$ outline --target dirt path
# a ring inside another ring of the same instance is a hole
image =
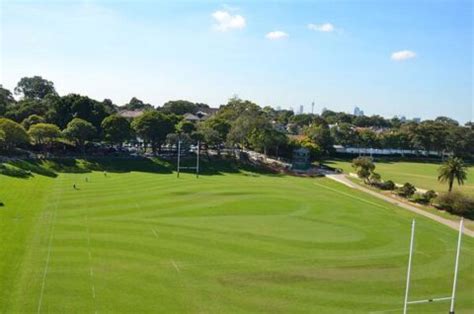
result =
[[[333,180],[352,188],[359,190],[385,201],[403,208],[436,221],[449,227],[455,230],[459,230],[459,222],[450,220],[436,215],[400,201],[369,189],[355,183],[350,180],[343,174],[327,174],[326,177]],[[474,237],[474,231],[464,228],[463,233],[471,237]]]

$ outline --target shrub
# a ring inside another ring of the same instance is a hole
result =
[[[421,193],[414,193],[410,199],[410,201],[421,204],[427,204],[427,202],[423,194]]]
[[[423,204],[427,204],[431,203],[432,199],[436,197],[436,192],[432,190],[430,190],[424,193],[416,193],[412,196],[410,200],[417,203]]]
[[[412,196],[416,191],[416,187],[411,184],[407,182],[401,187],[396,190],[396,193],[400,196],[408,198]]]
[[[369,177],[369,181],[372,185],[376,185],[381,183],[381,175],[379,173],[373,172],[372,172]]]
[[[451,192],[447,193],[440,194],[435,200],[437,208],[443,209],[454,214],[463,216],[471,218],[474,217],[474,198],[470,197],[459,192]]]
[[[395,188],[396,187],[394,182],[390,180],[386,181],[385,181],[379,184],[378,185],[379,188],[383,190],[394,190]]]
[[[427,191],[423,194],[425,198],[425,200],[426,198],[429,204],[433,199],[437,197],[437,193],[433,190],[429,190]]]

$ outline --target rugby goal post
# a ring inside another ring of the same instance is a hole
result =
[[[178,145],[177,164],[177,178],[179,178],[181,168],[182,169],[192,169],[196,170],[196,178],[199,178],[200,156],[200,141],[197,141],[196,163],[197,164],[193,167],[181,167],[180,163],[181,159],[181,140],[178,140]]]
[[[457,283],[458,272],[461,244],[463,228],[464,221],[462,217],[459,224],[459,231],[455,261],[454,275],[451,296],[441,297],[428,299],[418,300],[409,301],[409,292],[410,282],[411,268],[413,256],[414,243],[415,235],[415,219],[413,219],[411,227],[410,249],[409,254],[407,271],[406,284],[403,313],[406,314],[408,313],[408,305],[413,304],[419,304],[435,302],[446,301],[450,301],[450,307],[449,314],[455,314],[454,306],[455,306],[456,287]]]

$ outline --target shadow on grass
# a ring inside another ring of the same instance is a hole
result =
[[[45,167],[39,162],[35,160],[28,160],[30,161],[22,160],[17,160],[9,162],[9,164],[17,168],[22,170],[27,173],[33,173],[49,177],[57,177],[57,173]]]
[[[24,170],[13,166],[8,164],[4,165],[5,164],[0,164],[0,174],[3,175],[13,177],[26,179],[27,178],[32,177],[32,173],[29,171]]]
[[[103,157],[105,158],[63,159],[51,159],[43,162],[44,165],[57,172],[64,173],[85,173],[93,171],[105,171],[113,173],[139,172],[156,173],[169,173],[173,172],[168,162],[159,159],[137,158],[121,158]]]
[[[272,176],[282,176],[283,174],[274,171],[263,166],[256,165],[237,161],[233,159],[213,157],[210,160],[203,156],[200,162],[200,169],[199,174],[203,176],[221,175],[228,174],[241,174],[245,176],[251,176],[256,177],[261,175]],[[196,167],[196,162],[195,157],[190,157],[181,161],[180,166],[183,167]],[[182,169],[180,172],[192,174],[197,171],[194,169]],[[173,170],[176,170],[176,161],[170,161]]]
[[[54,178],[58,176],[58,173],[88,173],[94,171],[106,171],[112,173],[117,173],[138,172],[164,174],[172,174],[176,169],[176,161],[157,158],[140,158],[142,157],[131,158],[98,157],[100,158],[86,158],[82,159],[68,158],[59,158],[43,160],[16,160],[0,166],[0,174],[21,178],[27,178],[35,174]],[[281,176],[283,175],[266,168],[251,164],[238,162],[234,160],[214,157],[210,160],[203,156],[200,163],[200,176],[222,175],[228,173],[240,174],[248,176],[257,176],[262,175]],[[195,157],[191,156],[181,160],[181,167],[195,167]],[[195,169],[182,169],[181,172],[186,173],[195,173]]]

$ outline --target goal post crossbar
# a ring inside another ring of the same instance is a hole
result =
[[[447,301],[452,299],[452,297],[441,297],[439,298],[426,299],[422,300],[408,301],[407,304],[421,304],[425,303],[438,302]]]

